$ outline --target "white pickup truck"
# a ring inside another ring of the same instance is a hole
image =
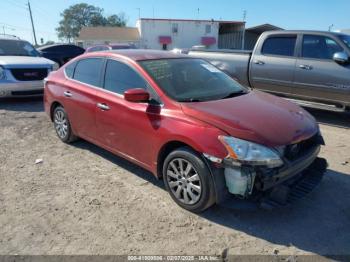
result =
[[[5,97],[12,97],[35,96],[42,95],[44,86],[43,81],[46,76],[52,71],[57,69],[58,65],[54,62],[40,56],[40,54],[29,42],[21,40],[18,37],[2,35],[0,38],[0,98]]]

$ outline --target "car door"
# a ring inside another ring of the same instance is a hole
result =
[[[101,88],[102,72],[104,62],[104,58],[90,58],[82,59],[75,63],[74,72],[65,71],[68,78],[64,89],[64,105],[67,111],[70,120],[76,133],[80,136],[89,140],[95,141],[96,137],[96,125],[95,121],[96,101],[96,96],[97,88]],[[70,67],[70,64],[66,69]],[[72,78],[69,78],[70,74]]]
[[[129,65],[117,60],[108,59],[106,63],[103,89],[99,93],[97,103],[99,108],[96,112],[96,120],[98,137],[100,144],[114,152],[119,153],[132,159],[147,168],[151,167],[151,156],[149,153],[154,145],[154,140],[156,136],[157,128],[159,121],[161,106],[155,93],[141,75]],[[142,88],[148,90],[153,98],[151,103],[135,103],[124,100],[123,94],[126,90],[135,88]]]
[[[350,97],[349,86],[350,88],[350,65],[340,65],[333,60],[334,53],[339,52],[344,52],[345,50],[337,43],[336,39],[330,36],[306,34],[302,37],[301,44],[301,50],[296,64],[295,79],[295,86],[293,92],[297,97],[309,99],[314,99],[327,102],[349,101]]]
[[[279,35],[273,35],[269,36],[262,42],[261,46],[257,46],[256,50],[252,58],[250,72],[251,85],[255,88],[278,94],[291,94],[293,85],[295,65],[296,61],[295,51],[297,36],[296,34],[281,34]]]

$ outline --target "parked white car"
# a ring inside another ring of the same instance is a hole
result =
[[[0,97],[35,96],[42,95],[44,86],[43,81],[51,71],[58,69],[58,65],[54,62],[45,58],[41,57],[39,52],[28,42],[20,39],[14,36],[8,36],[4,35],[0,37]]]

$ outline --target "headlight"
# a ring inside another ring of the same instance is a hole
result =
[[[0,66],[0,80],[2,80],[6,79],[6,75],[5,70],[4,68]]]
[[[280,157],[276,151],[267,147],[251,142],[236,138],[232,137],[224,136],[219,136],[219,139],[223,144],[226,148],[229,154],[229,158],[235,162],[239,164],[246,164],[251,165],[266,166],[271,168],[276,167],[283,165],[283,162]]]

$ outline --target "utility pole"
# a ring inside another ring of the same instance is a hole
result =
[[[244,26],[242,34],[242,48],[240,49],[244,50],[245,48],[245,24],[246,20],[247,12],[245,9],[243,12],[243,22],[244,22],[243,26]]]
[[[34,38],[35,46],[37,46],[37,42],[35,30],[33,19],[32,14],[31,8],[29,0],[28,1],[28,8],[30,16],[31,22],[33,33]]]

